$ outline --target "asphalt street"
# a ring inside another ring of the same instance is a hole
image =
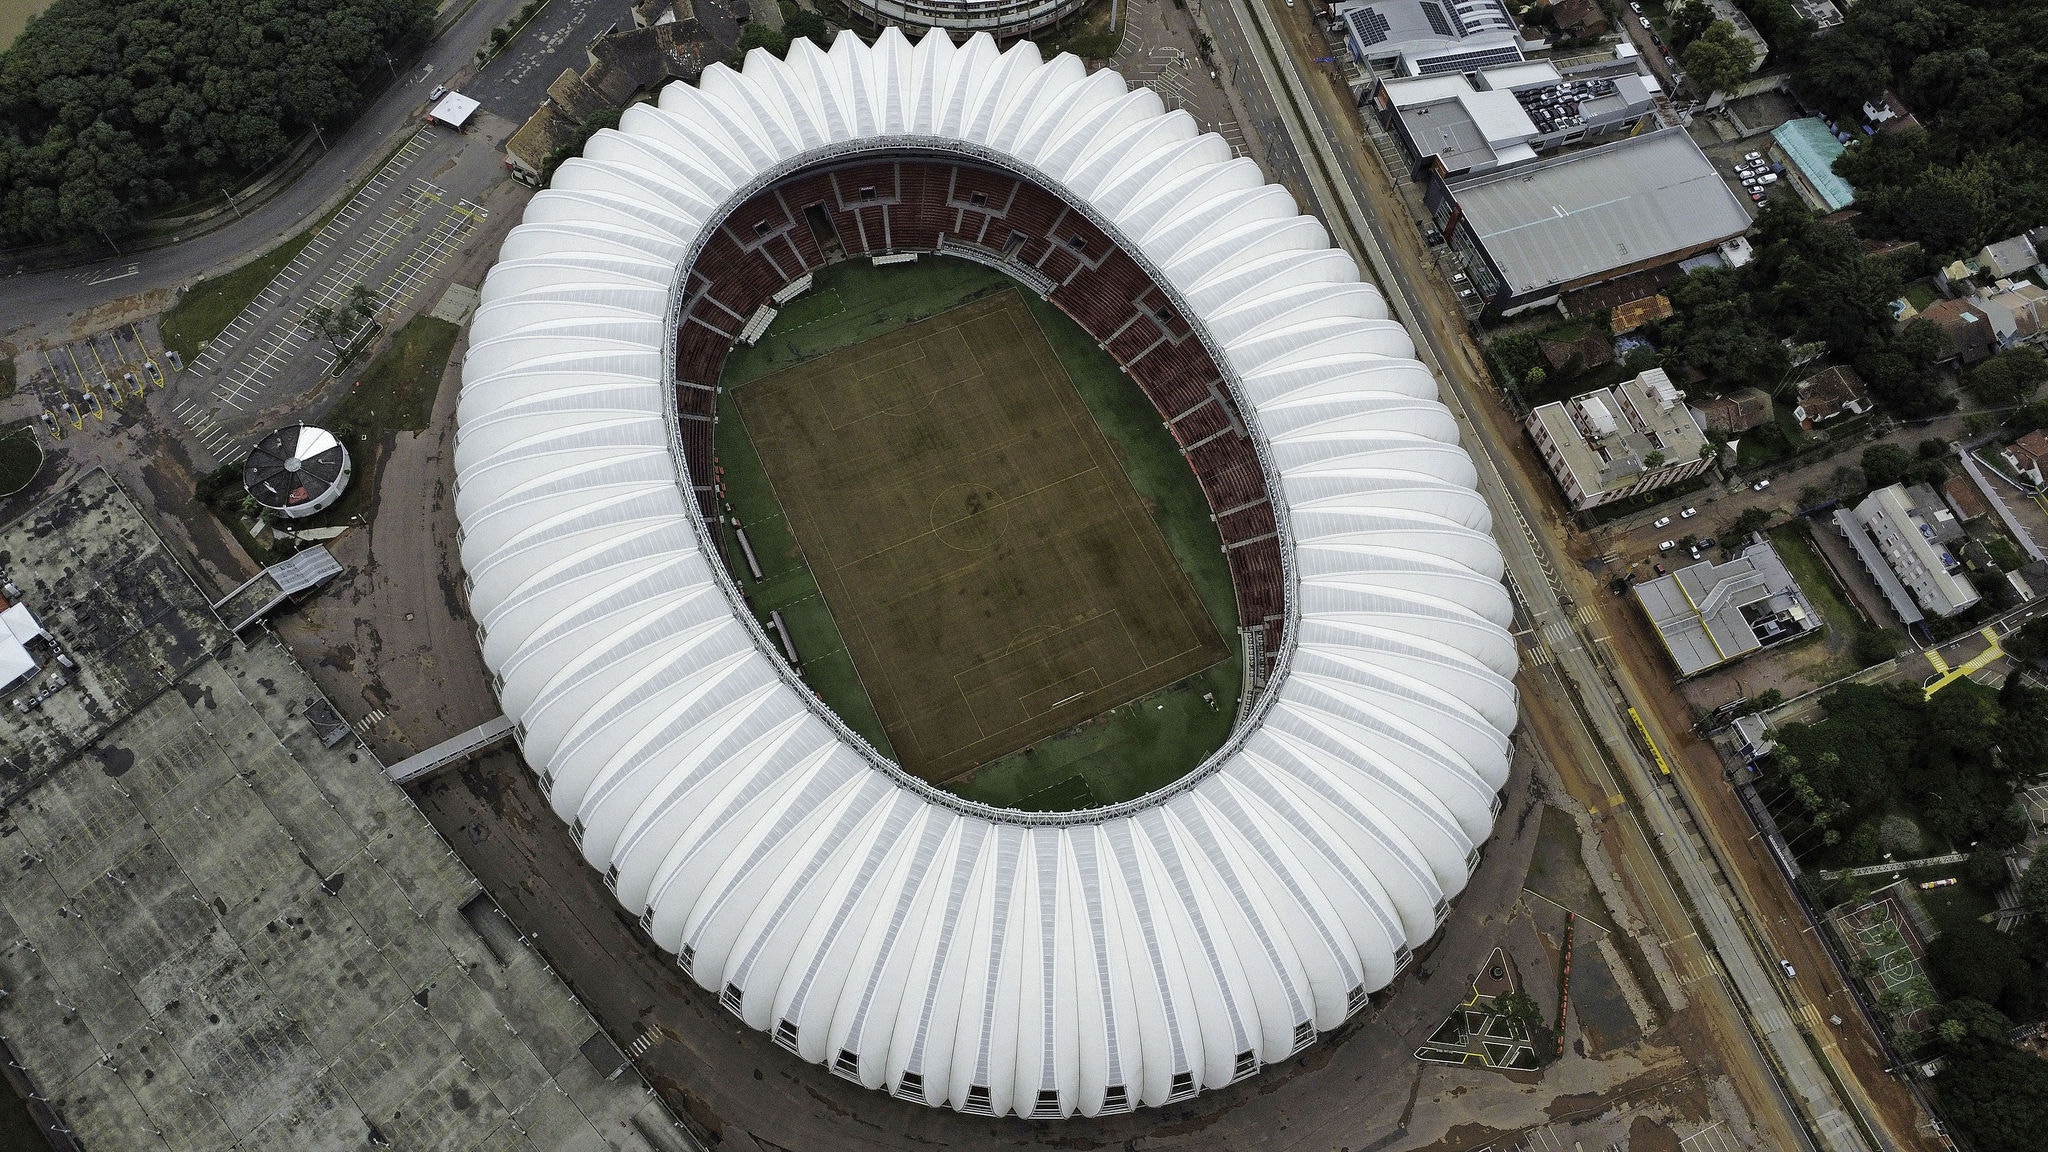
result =
[[[156,288],[182,288],[199,279],[244,264],[291,236],[339,202],[380,163],[387,152],[425,113],[430,89],[471,65],[474,52],[494,26],[517,10],[520,0],[479,0],[436,40],[407,72],[394,71],[396,79],[346,131],[330,136],[331,149],[288,186],[228,224],[154,250],[110,257],[94,264],[0,278],[0,313],[9,329],[50,324],[110,302]],[[521,121],[531,110],[499,106],[494,112]]]

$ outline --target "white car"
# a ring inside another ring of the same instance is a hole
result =
[[[1768,184],[1776,182],[1779,178],[1775,173],[1763,172],[1757,178],[1762,184]]]
[[[1752,486],[1753,491],[1762,491],[1768,489],[1771,485],[1771,480],[1767,479],[1756,481]]]
[[[445,95],[448,90],[445,85],[437,85],[429,94],[428,101],[432,102],[440,100]]]
[[[1639,16],[1638,19],[1641,27],[1647,30],[1652,28],[1651,21],[1645,16]]]
[[[1744,159],[1748,161],[1757,161],[1763,158],[1759,152],[1752,152],[1745,154]]]
[[[1671,540],[1667,540],[1660,543],[1658,547],[1659,553],[1665,553],[1670,551],[1676,547],[1676,542]]]
[[[1638,14],[1642,14],[1642,8],[1638,0],[1631,0],[1630,7],[1632,11]]]
[[[1788,978],[1796,978],[1797,973],[1795,968],[1789,961],[1781,959],[1779,962],[1782,969]]]
[[[1695,507],[1685,507],[1679,515],[1681,519],[1688,519],[1696,516],[1699,513]]]
[[[1672,519],[1669,515],[1658,518],[1653,524],[1653,528],[1660,529],[1672,524]]]

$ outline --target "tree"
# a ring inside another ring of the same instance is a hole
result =
[[[816,12],[791,6],[794,10],[785,12],[784,31],[789,39],[806,38],[821,47],[829,47],[829,30],[823,17]]]
[[[1743,511],[1732,524],[1729,529],[1729,534],[1736,539],[1745,539],[1751,535],[1765,530],[1773,517],[1768,510],[1760,507],[1751,507]]]
[[[1680,64],[1695,87],[1704,93],[1731,93],[1749,77],[1755,58],[1755,46],[1740,36],[1734,25],[1725,19],[1711,22],[1680,54]]]
[[[1796,87],[1810,102],[1839,116],[1858,110],[1863,103],[1881,95],[1887,85],[1890,73],[1889,62],[1882,46],[1867,38],[1828,35],[1809,44],[1795,76]]]
[[[1928,975],[1949,998],[1971,999],[1996,1006],[2010,1018],[2030,1019],[2037,1002],[2032,969],[2013,937],[1973,919],[1948,927],[1927,948]]]
[[[2048,866],[2037,857],[2022,877],[2019,888],[2021,905],[2038,921],[2048,921]]]
[[[2041,617],[2029,621],[2014,633],[2004,638],[2001,645],[2014,660],[2027,663],[2048,659],[2048,617]]]
[[[1518,990],[1496,997],[1492,1005],[1495,1011],[1511,1021],[1522,1024],[1525,1029],[1543,1025],[1544,1018],[1540,1007],[1531,995],[1523,991]]]
[[[1853,651],[1858,664],[1866,667],[1895,658],[1903,645],[1903,640],[1898,634],[1886,629],[1874,627],[1866,627],[1858,631],[1854,640]]]
[[[784,33],[762,23],[748,23],[742,31],[738,46],[743,54],[760,47],[777,56],[784,55],[787,51],[789,39]]]
[[[1664,466],[1667,461],[1666,454],[1659,450],[1653,450],[1643,456],[1642,464],[1645,471],[1654,471]]]
[[[2033,347],[2019,347],[1996,355],[1973,368],[1964,378],[1964,386],[1980,404],[1990,407],[2012,406],[2026,403],[2048,380],[2048,361]]]
[[[1914,463],[1913,455],[1898,445],[1883,443],[1866,448],[1861,455],[1860,462],[1866,481],[1871,488],[1881,488],[1900,482]]]
[[[1667,13],[1667,36],[1674,51],[1681,52],[1698,38],[1717,19],[1709,5],[1697,0],[1670,8]]]

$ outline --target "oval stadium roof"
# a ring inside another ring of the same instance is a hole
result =
[[[1359,1009],[1440,926],[1492,827],[1517,715],[1509,602],[1473,465],[1406,335],[1318,224],[1186,114],[1072,57],[931,34],[914,46],[891,28],[871,47],[843,33],[828,52],[798,39],[785,62],[760,51],[629,110],[536,195],[484,285],[464,368],[456,467],[462,555],[485,658],[529,762],[588,858],[660,945],[747,1023],[840,1075],[905,1098],[987,1115],[1086,1116],[1180,1099],[1288,1057]],[[1286,547],[1290,620],[1271,684],[1216,756],[1173,786],[1122,806],[1053,816],[985,808],[918,782],[854,738],[775,655],[714,553],[676,441],[672,372],[677,296],[705,229],[776,178],[866,151],[996,161],[1090,214],[1149,271],[1210,342],[1261,454]]]

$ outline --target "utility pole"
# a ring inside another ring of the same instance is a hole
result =
[[[325,142],[324,135],[316,122],[312,127],[324,153],[329,151],[329,147]]]
[[[96,225],[96,228],[116,254],[118,256],[124,255],[103,226]]]
[[[244,219],[243,215],[228,189],[223,186],[222,191],[224,196],[236,214],[238,219]]]

